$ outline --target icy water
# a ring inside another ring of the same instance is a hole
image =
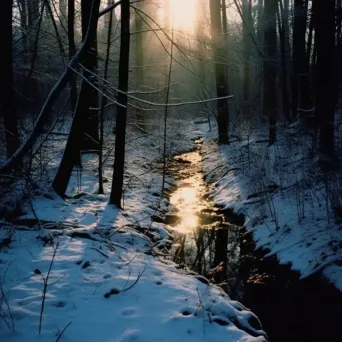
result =
[[[170,170],[178,175],[177,187],[170,196],[171,209],[166,216],[166,220],[174,234],[175,240],[173,247],[174,260],[207,277],[214,281],[224,281],[228,279],[223,274],[229,274],[229,282],[222,285],[228,293],[235,296],[238,292],[239,284],[237,275],[240,257],[240,249],[241,231],[239,227],[229,222],[226,217],[208,196],[208,188],[202,176],[202,157],[197,150],[176,156]]]
[[[255,245],[250,235],[246,233],[242,227],[244,219],[231,213],[220,211],[208,196],[208,187],[203,179],[202,168],[202,159],[199,151],[200,141],[197,141],[197,150],[176,156],[169,170],[177,177],[177,186],[170,194],[171,209],[166,216],[166,222],[174,234],[175,239],[172,251],[176,262],[207,277],[211,282],[218,283],[229,294],[231,298],[240,301],[258,315],[271,342],[326,342],[341,341],[342,331],[342,294],[332,286],[326,283],[319,274],[300,281],[299,274],[291,270],[289,265],[279,265],[275,257],[269,258],[264,258],[267,251],[256,250]]]

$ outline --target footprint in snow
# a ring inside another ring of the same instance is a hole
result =
[[[118,340],[121,342],[131,342],[138,341],[140,336],[140,331],[135,329],[127,329],[123,334],[121,338]]]
[[[53,306],[60,308],[61,308],[65,307],[67,303],[63,301],[58,301],[52,304],[55,305]]]
[[[157,276],[161,276],[162,275],[162,271],[161,271],[158,269],[154,269],[154,271],[153,269],[151,273]]]
[[[123,316],[128,317],[137,317],[138,312],[136,308],[134,307],[126,307],[128,308],[124,308],[121,312]]]

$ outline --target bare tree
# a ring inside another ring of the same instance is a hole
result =
[[[292,117],[296,118],[298,109],[308,110],[312,107],[310,89],[309,61],[307,57],[306,44],[307,22],[308,0],[294,0],[294,9],[293,32],[293,70],[292,95]]]
[[[75,13],[75,0],[68,0],[68,40],[69,56],[69,60],[71,60],[73,56],[74,56],[76,52],[76,48],[74,39],[74,35]],[[76,108],[77,100],[77,90],[76,79],[75,75],[72,75],[70,81],[71,103],[71,108],[72,112],[74,112]],[[66,0],[61,0],[64,1]]]
[[[324,157],[328,157],[332,160],[335,151],[334,132],[335,89],[336,84],[334,75],[335,69],[335,7],[335,0],[327,0],[323,1],[317,0],[313,0],[313,9],[315,32],[315,41],[317,52],[317,57],[316,78],[315,85],[316,89],[315,93],[316,109],[315,113],[318,119],[320,130],[320,147]]]
[[[100,129],[99,152],[99,169],[98,167],[99,175],[99,194],[104,194],[103,181],[103,155],[104,133],[104,117],[106,102],[106,98],[103,93],[101,101],[100,119],[99,117],[100,123]],[[110,53],[112,32],[113,17],[113,13],[111,10],[109,17],[108,31],[107,40],[107,46],[105,63],[104,70],[104,75],[103,77],[106,82],[108,74],[108,69]],[[103,88],[103,92],[105,91]]]
[[[141,90],[144,82],[144,70],[143,66],[144,62],[144,42],[143,21],[140,14],[137,12],[135,12],[134,20],[135,26],[135,82],[137,90]],[[144,117],[143,112],[139,107],[136,110],[138,125],[145,129],[145,121]],[[144,10],[143,6],[145,6],[143,2],[136,4],[138,9]]]
[[[263,89],[264,92],[263,97],[263,113],[269,118],[269,144],[272,145],[276,140],[277,109],[276,90],[276,81],[277,71],[276,64],[277,44],[276,23],[277,1],[271,0],[264,0],[264,21],[265,25],[264,28],[265,54],[263,70],[263,78],[264,82]]]
[[[84,135],[80,137],[81,141],[81,146],[83,149],[96,150],[98,149],[99,135],[99,125],[97,112],[92,110],[91,108],[98,108],[98,92],[87,82],[82,82],[76,111],[80,110],[83,114]],[[91,49],[82,61],[83,71],[83,75],[90,83],[93,78],[93,74],[97,72],[97,39],[95,34]],[[84,39],[87,33],[93,0],[81,0],[82,38]],[[95,28],[97,31],[97,22]]]
[[[219,143],[224,144],[229,144],[229,115],[228,100],[222,97],[228,96],[228,85],[225,76],[223,56],[223,49],[224,43],[222,31],[221,10],[221,5],[220,1],[210,0],[210,21],[211,23],[210,28],[213,50],[215,66],[216,84],[216,91],[218,99],[217,104],[218,138]]]
[[[117,98],[118,105],[117,105],[116,128],[115,151],[115,156],[113,178],[110,199],[110,203],[115,205],[119,208],[121,208],[121,203],[123,188],[124,176],[125,154],[126,122],[127,124],[127,105],[128,101],[127,96],[128,86],[129,66],[130,44],[130,5],[129,0],[122,0],[121,9],[121,26],[120,49],[119,74],[118,90],[119,90]]]

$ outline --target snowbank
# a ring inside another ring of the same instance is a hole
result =
[[[329,192],[335,191],[333,182],[328,183],[320,174],[316,164],[308,156],[308,139],[304,136],[285,134],[280,130],[278,134],[278,142],[272,146],[268,146],[267,132],[258,131],[254,132],[247,132],[245,137],[234,135],[230,145],[218,147],[214,140],[216,132],[203,133],[206,139],[202,149],[204,173],[207,181],[212,183],[211,194],[216,204],[225,209],[231,209],[246,216],[245,226],[248,231],[252,232],[258,248],[263,248],[270,251],[266,256],[276,255],[281,264],[290,264],[292,269],[300,272],[302,278],[307,277],[314,273],[322,270],[325,277],[342,291],[342,232],[341,221],[337,220],[331,209],[332,203]],[[206,132],[207,128],[204,124],[201,129]]]

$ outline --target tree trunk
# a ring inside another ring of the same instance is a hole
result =
[[[333,159],[335,146],[334,141],[334,121],[335,99],[335,76],[334,78],[335,69],[335,0],[313,0],[314,21],[315,29],[315,39],[317,55],[316,80],[316,103],[315,107],[320,129],[320,147],[324,158],[328,157],[331,161]]]
[[[27,2],[28,30],[32,32],[28,34],[28,39],[29,51],[31,55],[32,53],[36,37],[36,32],[35,27],[38,21],[40,14],[39,7],[40,0],[26,0]]]
[[[91,110],[91,108],[97,108],[99,103],[98,98],[98,92],[87,82],[82,82],[83,89],[80,90],[78,104],[83,113],[84,121],[84,134],[81,138],[81,148],[91,150],[98,149],[99,137],[98,127],[99,129],[98,114],[96,111]],[[97,40],[95,34],[91,50],[82,62],[82,66],[86,69],[83,70],[83,76],[90,82],[94,81],[95,77],[91,74],[96,74],[97,68]],[[82,34],[83,40],[86,35],[89,23],[89,19],[93,0],[81,0],[82,24]]]
[[[28,34],[27,25],[28,18],[27,17],[27,5],[26,0],[18,0],[19,9],[20,15],[20,25],[22,42],[23,60],[24,64],[26,65],[28,61],[28,57],[27,55],[28,51],[27,34]]]
[[[312,103],[310,91],[310,82],[309,67],[306,49],[307,14],[307,1],[303,0],[294,0],[294,14],[293,37],[293,67],[292,98],[292,116],[294,120],[297,116],[297,110],[299,109],[308,110],[312,108]]]
[[[222,48],[224,45],[224,41],[222,33],[221,14],[220,1],[214,0],[210,0],[210,19],[211,23],[210,27],[211,31],[211,37],[213,48],[213,52],[215,64],[216,86],[217,97],[220,98],[228,95],[228,86],[227,82],[225,78],[225,67],[223,63],[223,58],[224,52]],[[229,116],[228,99],[219,99],[217,102],[217,111],[218,133],[218,142],[222,144],[229,144],[229,137],[228,133],[229,129]]]
[[[280,2],[281,13],[278,7],[277,13],[278,17],[278,26],[281,55],[281,83],[282,101],[284,116],[289,123],[291,120],[290,109],[289,94],[288,83],[287,60],[287,43],[288,39],[287,34],[288,34],[286,21],[289,19],[284,15],[284,10],[281,1]]]
[[[84,93],[85,89],[84,83],[87,83],[86,80],[82,80],[81,88],[76,110],[64,152],[59,168],[53,182],[52,186],[56,193],[62,197],[64,196],[66,191],[73,168],[75,166],[81,167],[80,162],[80,149],[84,132],[84,113],[88,107],[86,101],[80,100],[86,96]],[[94,0],[89,11],[90,16],[88,26],[88,31],[84,38],[84,42],[94,42],[96,36],[97,22],[100,0]],[[89,59],[89,53],[85,53],[85,59]]]
[[[74,32],[75,10],[75,0],[68,0],[68,39],[69,55],[69,59],[70,61],[75,54],[76,50],[74,39]],[[77,90],[76,77],[73,73],[70,80],[71,102],[71,110],[74,114],[75,108],[76,110],[77,96]]]
[[[338,102],[341,94],[342,69],[341,63],[340,62],[342,59],[342,5],[341,1],[337,0],[337,6],[336,10],[337,15],[336,40],[336,63],[337,71],[336,76],[337,74],[336,81],[336,103]]]
[[[17,149],[20,143],[19,136],[15,114],[13,96],[13,76],[12,53],[12,0],[7,0],[2,3],[0,14],[0,30],[2,37],[2,73],[0,79],[0,113],[3,118],[5,132],[7,151],[7,157],[10,157]]]
[[[135,21],[135,62],[136,66],[135,71],[135,75],[136,79],[135,82],[137,90],[142,90],[142,86],[144,82],[144,71],[143,67],[144,63],[144,45],[143,43],[144,33],[140,31],[144,30],[143,29],[143,22],[140,16],[141,14],[136,10],[134,19]],[[143,112],[141,109],[137,108],[136,111],[137,122],[140,127],[145,129],[145,120]],[[136,5],[139,9],[144,10],[143,6],[143,2]]]
[[[276,140],[277,109],[276,90],[276,78],[277,74],[276,67],[277,42],[276,27],[276,21],[277,1],[271,0],[265,0],[264,5],[264,19],[265,23],[264,30],[265,52],[263,71],[263,78],[264,82],[263,91],[264,91],[263,98],[263,112],[269,119],[269,144],[272,145]]]
[[[100,118],[100,129],[99,152],[99,165],[98,169],[99,173],[99,194],[104,194],[103,179],[103,154],[104,132],[104,118],[105,108],[107,101],[106,96],[102,95],[101,103]],[[107,80],[108,72],[109,59],[110,55],[111,43],[112,31],[113,17],[113,13],[111,10],[109,17],[108,32],[107,39],[107,43],[106,56],[104,70],[104,77],[103,75],[104,80]],[[103,92],[105,92],[105,83],[103,87]]]
[[[249,97],[250,89],[250,82],[251,84],[250,77],[250,38],[252,21],[251,4],[251,0],[243,0],[242,5],[242,12],[244,20],[243,31],[244,56],[244,92],[243,90],[244,96],[244,102],[248,103],[250,96]]]
[[[110,204],[114,204],[119,208],[121,208],[121,203],[123,188],[124,175],[125,153],[126,122],[127,120],[127,102],[128,104],[127,96],[128,86],[129,64],[130,42],[130,5],[129,0],[122,0],[121,9],[121,27],[119,73],[119,78],[118,87],[119,91],[117,98],[118,105],[117,105],[116,128],[115,151],[115,156],[113,177],[112,186],[110,197]]]

